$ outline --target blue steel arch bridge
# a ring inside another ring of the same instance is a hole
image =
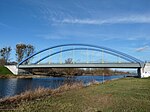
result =
[[[24,69],[24,70],[36,68],[137,68],[139,76],[140,76],[141,70],[144,66],[144,62],[134,57],[122,52],[109,48],[101,46],[96,45],[84,44],[62,44],[64,45],[59,45],[50,47],[37,52],[31,55],[23,60],[17,65],[18,69]],[[66,63],[67,58],[68,59],[72,59],[70,63]]]

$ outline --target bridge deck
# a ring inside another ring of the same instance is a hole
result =
[[[32,65],[34,64],[26,65],[21,65],[17,68],[23,69],[38,68],[141,68],[143,65],[142,66],[138,63],[95,63],[89,64],[91,63],[87,64],[89,63],[81,63],[79,64],[76,63],[72,64],[42,64]]]

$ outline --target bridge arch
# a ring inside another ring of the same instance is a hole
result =
[[[47,58],[56,54],[58,54],[62,52],[65,52],[73,50],[90,50],[97,51],[101,52],[102,51],[108,54],[114,55],[115,56],[119,56],[119,57],[128,61],[132,63],[138,63],[140,64],[144,62],[134,57],[119,51],[113,49],[100,46],[87,44],[62,44],[64,45],[59,45],[47,48],[33,54],[29,56],[17,64],[19,65],[17,66],[21,65],[28,60],[37,55],[44,52],[49,50],[52,49],[56,48],[67,47],[67,46],[69,47],[73,46],[77,48],[72,48],[59,51],[56,52],[46,56],[34,63],[35,64],[36,64],[41,61]],[[86,47],[88,48],[85,48]]]
[[[79,50],[86,50],[93,51],[104,52],[108,54],[112,54],[111,55],[122,57],[120,58],[127,60],[125,61],[130,61],[131,62],[133,61],[129,59],[121,56],[117,54],[115,54],[111,52],[98,49],[90,48],[71,48],[69,49],[61,50],[54,53],[48,55],[35,62],[34,64],[38,64],[40,62],[48,58],[57,54],[58,54],[69,51],[73,51],[76,50],[74,51]]]

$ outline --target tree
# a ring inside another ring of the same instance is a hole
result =
[[[23,61],[22,60],[24,57],[26,46],[25,44],[17,44],[16,47],[16,54],[17,62]]]
[[[71,76],[75,74],[76,73],[76,69],[74,68],[65,68],[64,70],[66,73],[66,75]],[[71,58],[67,58],[69,59],[65,60],[65,63],[68,64],[72,64],[73,63],[73,59]]]
[[[6,62],[2,57],[0,60],[0,66],[4,66]]]
[[[10,53],[12,49],[10,48],[12,47],[5,47],[1,49],[0,50],[0,55],[3,60],[4,63],[5,61],[5,65],[6,63],[7,65],[10,60]]]
[[[27,44],[29,45],[23,44],[17,44],[16,47],[16,54],[17,62],[19,62],[23,60],[25,58],[29,56],[36,51],[35,50],[35,49],[33,45]],[[30,59],[25,62],[27,64],[32,60]]]
[[[26,45],[25,58],[29,56],[35,52],[35,49],[33,45],[27,44],[29,45]],[[26,61],[26,65],[27,64],[32,60],[30,59]]]
[[[73,63],[73,59],[71,58],[67,58],[69,59],[65,60],[65,63],[68,64],[72,64]]]

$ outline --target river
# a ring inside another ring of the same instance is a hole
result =
[[[0,79],[0,98],[2,98],[12,96],[19,94],[28,90],[33,90],[39,87],[49,88],[53,89],[57,88],[65,83],[69,82],[67,81],[69,80],[64,77],[47,77],[43,78],[19,78],[21,79],[17,78],[4,79]],[[118,78],[122,78],[126,75],[115,75],[117,76],[113,75],[115,76],[103,76],[105,77],[101,76],[76,76],[70,79],[70,80],[75,82],[76,81],[81,81],[85,84],[87,84],[92,81],[94,80],[100,82],[108,80],[110,80]]]

